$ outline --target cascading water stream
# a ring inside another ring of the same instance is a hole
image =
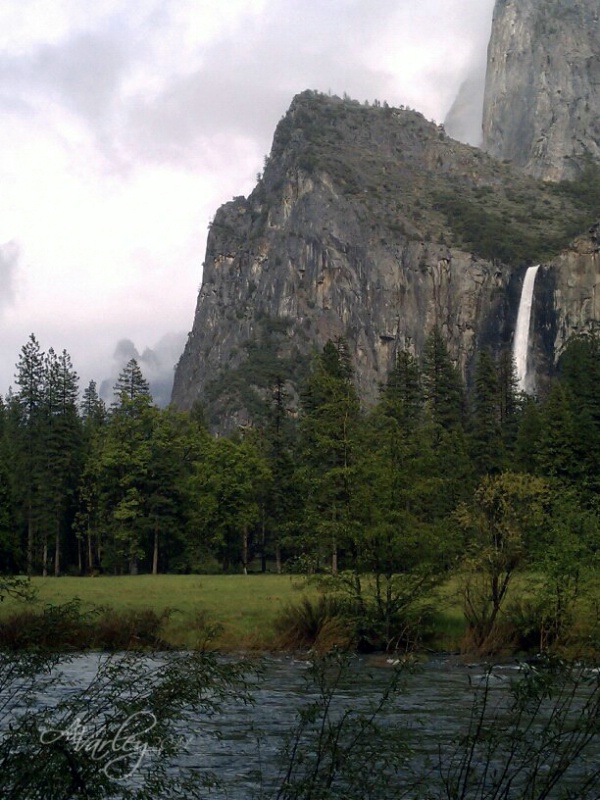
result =
[[[521,294],[514,340],[513,353],[516,369],[519,390],[525,392],[530,390],[527,368],[529,345],[529,335],[534,286],[539,264],[528,268],[525,275]]]

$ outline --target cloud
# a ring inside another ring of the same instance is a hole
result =
[[[474,73],[464,80],[454,101],[444,121],[446,132],[454,139],[476,146],[480,146],[482,139],[482,120],[485,78],[479,71],[474,71]]]
[[[107,394],[112,401],[111,343],[129,340],[113,378],[136,350],[134,342],[156,342],[164,331],[191,326],[208,221],[223,201],[249,191],[269,149],[275,127],[296,93],[308,88],[414,107],[441,122],[471,72],[483,73],[481,57],[487,43],[493,0],[327,0],[176,0],[141,0],[133,5],[114,0],[82,4],[80,0],[29,0],[0,5],[0,107],[4,120],[0,135],[0,241],[14,238],[20,244],[22,269],[8,249],[0,260],[0,330],[3,342],[16,350],[32,330],[56,349],[69,348],[80,374],[98,379],[107,375]],[[175,355],[161,355],[158,368],[143,350],[143,370],[172,380],[171,368],[184,344]],[[0,366],[0,392],[13,366]]]
[[[81,120],[94,135],[99,153],[120,170],[131,164],[155,161],[219,171],[228,154],[254,149],[259,160],[269,148],[276,121],[285,113],[293,95],[308,88],[349,94],[359,100],[376,99],[410,105],[441,120],[458,88],[469,75],[487,43],[493,0],[424,0],[416,7],[407,0],[330,0],[326,4],[312,0],[300,4],[295,0],[231,0],[226,14],[221,3],[209,0],[201,5],[184,0],[176,6],[143,0],[132,10],[106,1],[100,4],[91,27],[83,27],[82,21],[65,35],[46,43],[34,42],[23,51],[5,55],[0,61],[0,107],[45,115],[50,101]],[[202,36],[202,23],[212,34]]]
[[[0,245],[0,312],[12,305],[15,299],[15,286],[20,258],[20,249],[16,242],[10,241]]]
[[[493,0],[485,0],[477,9],[471,20],[472,28],[469,40],[470,45],[467,58],[461,75],[462,79],[456,96],[444,120],[444,124],[449,135],[459,140],[479,147],[482,139],[482,124],[484,93],[487,63],[487,47],[491,30]]]
[[[136,359],[144,377],[148,381],[154,402],[160,407],[166,407],[170,401],[174,375],[174,367],[182,352],[187,336],[185,332],[165,334],[153,348],[147,348],[140,354],[135,345],[130,339],[122,339],[117,343],[114,353],[112,374],[101,382],[99,392],[100,396],[109,404],[113,402],[114,398],[113,390],[121,371],[131,359]]]
[[[263,17],[252,24],[240,40],[226,34],[202,49],[201,64],[194,70],[172,76],[158,92],[151,96],[141,93],[130,102],[124,133],[131,149],[137,141],[140,154],[150,159],[184,162],[191,158],[197,161],[200,153],[210,160],[215,146],[229,150],[237,137],[259,143],[263,152],[267,150],[277,121],[285,112],[294,94],[308,88],[331,89],[340,93],[350,89],[359,97],[371,96],[374,88],[390,77],[362,63],[351,24],[352,18],[341,15],[342,7],[352,6],[355,13],[359,4],[336,1],[324,6],[279,0],[270,3]],[[379,2],[380,6],[393,7],[391,2]],[[331,38],[335,46],[326,45]],[[356,58],[348,57],[353,50]]]

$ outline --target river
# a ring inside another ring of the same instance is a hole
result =
[[[511,681],[525,673],[518,664],[488,666],[480,664],[466,665],[446,657],[430,658],[425,664],[402,669],[399,688],[388,696],[378,717],[382,730],[364,723],[398,669],[389,659],[352,658],[338,682],[325,728],[318,713],[311,719],[307,708],[322,709],[326,701],[313,680],[312,663],[306,659],[284,656],[264,658],[261,676],[250,679],[251,703],[225,699],[218,713],[192,717],[180,731],[180,746],[170,769],[190,768],[199,776],[212,771],[222,784],[207,796],[220,800],[248,800],[253,797],[276,797],[291,757],[282,757],[282,749],[304,709],[305,723],[297,737],[299,758],[290,777],[298,783],[315,767],[315,743],[319,731],[337,731],[337,766],[345,759],[345,747],[354,739],[358,739],[340,775],[337,795],[313,794],[315,798],[328,796],[463,798],[505,797],[520,800],[524,797],[560,798],[563,784],[576,792],[594,770],[600,753],[597,730],[599,718],[567,780],[549,792],[524,794],[533,767],[539,771],[538,784],[557,768],[559,748],[573,741],[574,722],[591,692],[595,699],[594,714],[600,705],[595,677],[587,687],[578,686],[569,699],[563,689],[560,714],[547,698],[540,702],[537,715],[530,713],[535,704],[533,696],[523,703],[518,719],[511,705]],[[81,655],[60,666],[61,680],[52,682],[37,703],[58,702],[93,681],[101,655]],[[507,766],[518,774],[507,794],[493,793],[494,772],[499,777]],[[573,797],[600,798],[600,777],[592,777],[588,794],[577,794]],[[468,733],[479,727],[469,765]],[[138,776],[143,773],[143,759],[152,759],[152,753],[141,753]],[[457,786],[453,795],[446,788],[453,780]],[[327,674],[330,678],[335,671],[330,664]],[[493,767],[486,774],[483,764]],[[341,732],[338,723],[344,720]]]

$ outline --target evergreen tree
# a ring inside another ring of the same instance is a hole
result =
[[[261,513],[261,501],[271,477],[267,463],[253,443],[247,441],[237,442],[223,438],[206,441],[202,455],[197,461],[188,483],[190,499],[190,524],[193,543],[201,552],[214,554],[221,562],[224,572],[233,564],[240,564],[245,575],[254,553],[254,541],[253,534],[260,523]]]
[[[271,474],[268,495],[265,499],[262,538],[262,570],[266,571],[266,560],[268,555],[274,556],[277,574],[282,571],[282,560],[284,548],[293,541],[302,511],[302,504],[295,473],[295,450],[297,442],[297,432],[295,423],[289,414],[287,404],[289,400],[282,378],[277,377],[273,388],[270,412],[264,431],[264,444],[263,449]]]
[[[332,572],[338,572],[338,549],[350,546],[355,534],[355,524],[352,512],[352,502],[355,489],[355,451],[360,412],[358,397],[352,380],[353,376],[346,343],[339,339],[337,343],[327,341],[305,386],[302,401],[303,415],[300,424],[300,451],[303,465],[302,474],[307,504],[306,523],[309,530],[308,544],[312,556],[318,559],[322,556],[324,547],[331,555]]]
[[[26,570],[29,577],[33,574],[35,554],[39,539],[43,506],[40,490],[43,480],[45,461],[43,450],[40,444],[43,440],[43,406],[45,386],[45,370],[44,355],[34,334],[31,334],[26,344],[22,347],[17,364],[16,384],[19,388],[14,398],[12,413],[14,452],[14,484],[17,490],[17,500],[26,529]]]
[[[45,464],[41,494],[43,498],[44,511],[42,541],[43,546],[42,563],[43,575],[47,573],[49,540],[54,542],[53,570],[56,576],[60,575],[62,546],[71,530],[77,486],[82,464],[82,432],[78,409],[78,376],[74,369],[69,355],[64,349],[59,356],[50,347],[45,359],[45,373],[43,407],[43,444]]]
[[[98,394],[96,382],[92,380],[84,390],[80,407],[82,426],[84,461],[78,487],[78,507],[73,526],[77,542],[77,556],[79,572],[91,575],[100,568],[102,544],[100,518],[99,493],[100,488],[98,454],[102,452],[102,442],[108,420],[107,410],[104,402]]]
[[[596,333],[587,335],[571,337],[559,361],[559,381],[566,391],[566,397],[570,406],[573,419],[574,454],[579,463],[580,481],[590,499],[600,492],[600,399],[598,389],[600,382],[600,340]]]
[[[0,573],[14,572],[18,570],[20,559],[20,545],[15,517],[13,490],[13,482],[11,478],[11,468],[12,462],[8,404],[0,396]]]
[[[113,408],[129,408],[131,411],[139,401],[142,405],[152,403],[149,384],[144,377],[136,359],[132,358],[122,370],[113,389],[115,399],[112,404]]]
[[[170,408],[162,410],[152,408],[153,423],[146,477],[143,487],[143,516],[146,538],[145,552],[151,553],[151,574],[167,570],[185,550],[185,541],[187,482],[206,437],[187,416]]]
[[[91,380],[83,393],[80,409],[81,417],[87,428],[100,426],[106,422],[107,411],[104,401],[100,398],[95,380]]]
[[[98,500],[100,517],[109,535],[102,544],[104,564],[118,573],[126,563],[131,574],[137,573],[139,561],[144,557],[144,536],[146,524],[144,518],[144,494],[151,463],[151,444],[154,421],[154,409],[148,385],[135,359],[131,359],[121,373],[114,388],[115,400],[106,430],[100,441],[100,450],[98,454],[99,486]]]
[[[569,391],[561,384],[557,383],[553,387],[542,409],[540,431],[537,445],[536,460],[539,473],[544,476],[553,478],[560,482],[576,485],[582,490],[584,479],[585,463],[578,451],[576,431],[576,420]]]
[[[511,350],[505,349],[500,353],[497,363],[499,394],[500,423],[505,446],[508,452],[513,451],[516,441],[519,421],[524,399],[518,388],[518,381],[514,359]]]
[[[475,371],[471,418],[470,423],[470,449],[472,458],[480,475],[497,473],[501,470],[504,457],[504,445],[501,426],[502,414],[502,397],[495,363],[490,353],[482,350],[478,355]]]
[[[445,340],[438,328],[434,328],[425,343],[423,358],[423,384],[427,410],[434,425],[437,429],[449,430],[454,429],[462,425],[464,414],[464,391],[462,381],[457,368],[451,360]]]
[[[542,412],[537,398],[529,398],[524,399],[521,413],[519,417],[514,450],[514,457],[518,471],[533,474],[541,474],[539,462],[537,456],[543,425]]]
[[[424,403],[421,372],[417,361],[408,350],[402,350],[397,353],[394,366],[388,375],[386,383],[382,387],[380,395],[380,404],[385,414],[394,418],[401,427],[405,434],[421,423]]]

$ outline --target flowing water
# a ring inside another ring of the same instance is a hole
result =
[[[264,673],[252,686],[253,703],[226,701],[218,715],[195,719],[190,729],[181,731],[182,750],[174,769],[186,766],[200,773],[211,772],[219,777],[223,787],[206,796],[224,800],[248,800],[263,791],[265,796],[275,796],[287,761],[281,758],[282,746],[298,718],[298,711],[319,698],[318,690],[307,679],[311,669],[310,661],[289,657],[272,657],[264,660]],[[465,665],[441,656],[405,673],[405,687],[386,702],[382,724],[405,733],[412,750],[407,770],[430,776],[432,787],[439,779],[440,774],[456,763],[459,742],[467,733],[475,701],[484,685],[490,686],[493,708],[508,702],[510,685],[521,669],[518,664],[495,666],[491,669],[481,664]],[[344,710],[368,712],[389,683],[393,667],[387,659],[354,658],[348,673],[338,687],[332,707],[332,719],[339,719]],[[99,656],[87,655],[76,658],[64,667],[64,687],[53,688],[54,700],[87,684],[94,678]],[[591,759],[600,756],[600,744],[596,742],[592,744]],[[390,768],[390,781],[400,780]],[[519,793],[507,794],[507,798],[520,798]],[[579,772],[570,780],[577,786]],[[480,794],[467,794],[468,798],[479,798]],[[549,798],[563,796],[550,793]]]
[[[524,392],[531,391],[531,382],[528,375],[529,336],[534,286],[539,265],[527,268],[523,284],[515,332],[513,353],[515,362],[519,389]]]

